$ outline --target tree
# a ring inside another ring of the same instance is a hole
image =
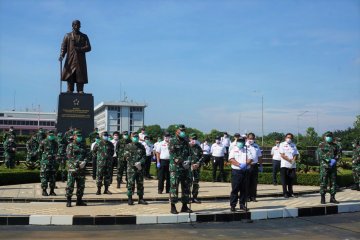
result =
[[[147,135],[155,141],[156,141],[158,137],[162,138],[163,134],[163,130],[161,129],[160,125],[148,125],[150,126],[145,126],[145,131]]]

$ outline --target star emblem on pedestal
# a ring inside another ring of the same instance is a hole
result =
[[[77,99],[73,100],[74,107],[75,106],[79,106],[80,101]]]

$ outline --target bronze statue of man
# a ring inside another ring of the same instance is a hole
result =
[[[74,20],[72,23],[72,32],[66,34],[63,40],[61,47],[61,51],[59,61],[62,61],[66,54],[66,58],[63,70],[61,76],[61,81],[67,81],[67,92],[71,94],[74,90],[74,86],[76,82],[76,88],[78,93],[84,93],[84,84],[88,83],[87,68],[86,62],[85,53],[91,51],[91,46],[88,37],[80,31],[81,24],[79,20]]]

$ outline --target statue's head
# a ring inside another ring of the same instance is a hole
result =
[[[72,27],[74,31],[78,32],[80,30],[81,26],[81,24],[79,20],[74,20],[72,23]]]

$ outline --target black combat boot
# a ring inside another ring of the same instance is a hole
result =
[[[175,204],[172,203],[171,206],[171,213],[174,214],[178,214],[178,212],[176,208]]]
[[[50,191],[49,195],[52,196],[56,196],[56,193],[54,192],[54,188],[51,188]]]
[[[87,206],[87,205],[82,199],[82,197],[77,197],[76,206]]]
[[[66,207],[72,207],[71,204],[71,197],[67,197],[67,202]]]
[[[104,194],[107,194],[111,195],[112,194],[108,189],[109,186],[105,186]]]
[[[338,204],[339,203],[335,198],[335,194],[333,195],[332,196],[331,194],[330,203]]]
[[[325,194],[321,194],[321,204],[325,204],[326,202],[325,198]]]
[[[117,182],[117,189],[120,189],[120,182]]]
[[[201,202],[197,197],[197,195],[194,195],[192,199],[192,203],[202,204],[201,203]]]
[[[147,205],[149,204],[142,198],[144,197],[139,197],[138,204]]]
[[[96,193],[96,195],[101,195],[101,187],[96,188],[98,189]]]
[[[183,204],[181,209],[181,213],[182,212],[192,213],[193,211],[189,208],[188,208],[187,204]]]
[[[42,192],[42,196],[48,196],[48,194],[45,188],[44,188]]]
[[[358,190],[359,192],[359,185],[355,184],[351,187],[351,190]]]
[[[134,205],[134,203],[131,195],[130,197],[129,195],[128,200],[128,205]]]

